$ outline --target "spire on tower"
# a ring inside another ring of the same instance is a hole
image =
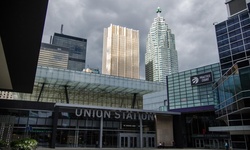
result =
[[[161,10],[159,6],[156,11],[158,17],[160,17]]]
[[[160,7],[158,7],[156,13],[161,13],[161,11]]]

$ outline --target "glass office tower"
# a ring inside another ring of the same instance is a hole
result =
[[[146,76],[146,80],[151,81],[166,82],[166,76],[171,74],[172,73],[178,72],[178,61],[177,52],[175,46],[175,38],[174,34],[171,33],[171,31],[166,23],[164,18],[160,16],[161,11],[159,7],[158,6],[157,13],[157,17],[155,18],[153,23],[148,34],[146,46],[145,62],[146,66],[145,72]]]
[[[230,138],[229,145],[234,149],[250,149],[250,112],[249,95],[250,87],[249,85],[250,81],[250,65],[249,61],[250,55],[250,18],[249,14],[250,10],[250,0],[226,0],[226,5],[228,9],[228,13],[229,15],[228,19],[215,25],[219,56],[221,64],[222,73],[223,75],[219,81],[214,84],[214,93],[218,93],[219,103],[216,112],[218,120],[222,120],[227,124],[224,126],[220,126],[208,128],[211,132],[225,132],[230,134]]]
[[[139,31],[111,24],[109,28],[104,28],[103,50],[102,67],[102,73],[104,74],[117,76],[131,78],[139,79],[140,78],[139,73],[139,59],[140,61],[139,52]]]
[[[230,15],[228,19],[215,25],[216,35],[220,61],[221,65],[222,73],[223,74],[230,68],[238,61],[243,59],[250,58],[250,22],[249,11],[246,7],[246,3],[245,0],[241,0],[237,1],[232,1],[227,3],[230,10]],[[245,3],[245,7],[241,6],[243,10],[238,10],[237,13],[235,9],[231,10],[230,8],[233,7],[236,2],[243,2]]]
[[[54,34],[52,42],[53,45],[65,47],[69,49],[69,50],[68,69],[71,70],[81,71],[85,68],[86,54],[87,43],[87,39],[80,38],[67,35],[63,34],[55,33]]]

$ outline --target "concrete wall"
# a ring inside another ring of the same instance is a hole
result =
[[[165,144],[165,146],[172,146],[172,143],[174,139],[173,134],[173,117],[171,116],[165,116],[157,115],[156,120],[156,131],[157,141],[157,145],[158,145],[160,141],[163,144],[161,145]]]

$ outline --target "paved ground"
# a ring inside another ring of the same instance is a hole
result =
[[[141,149],[148,150],[213,150],[211,149],[198,149],[192,148],[194,149],[190,148],[182,148],[184,149],[172,148],[161,149],[153,148],[101,148],[103,149],[97,148],[57,148],[53,149],[49,148],[39,148],[39,147],[35,150],[137,150]]]

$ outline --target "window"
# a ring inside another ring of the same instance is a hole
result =
[[[221,64],[232,61],[231,56],[228,57],[220,59]]]
[[[229,50],[221,53],[219,53],[220,58],[227,57],[225,56],[230,56],[231,54],[231,52]]]
[[[218,31],[226,27],[226,22],[221,22],[223,23],[216,24],[215,27],[216,31]]]
[[[246,57],[244,52],[240,53],[239,53],[235,55],[233,55],[233,59],[235,60],[240,59],[244,59]]]
[[[243,32],[248,31],[250,30],[250,25],[246,25],[248,26],[244,26],[242,29]]]
[[[229,37],[231,37],[241,33],[241,31],[242,30],[239,29],[235,30],[229,33]],[[245,29],[246,32],[248,30],[246,26]]]
[[[249,17],[248,13],[244,13],[240,15],[240,20],[243,20],[249,18]]]
[[[225,45],[222,47],[217,48],[219,49],[219,52],[223,52],[224,51],[229,50],[229,45],[227,45],[229,44]],[[249,33],[249,35],[250,35],[250,34]]]
[[[246,31],[248,32],[244,32],[243,35],[244,38],[249,37],[250,37],[250,31]]]
[[[233,25],[229,27],[228,28],[229,33],[230,32],[240,27],[239,23],[238,23],[234,25]]]
[[[221,41],[218,42],[218,47],[225,45],[229,43],[228,39]]]
[[[240,35],[235,36],[231,38],[230,37],[230,41],[231,43],[242,39],[241,33]]]
[[[230,26],[238,22],[239,22],[238,16],[234,16],[236,17],[233,17],[227,20],[227,25]]]
[[[241,22],[241,26],[244,26],[250,23],[250,19],[246,19],[248,20],[245,20]]]
[[[234,54],[244,51],[244,46],[240,46],[242,47],[239,47],[232,49],[232,54]]]
[[[239,41],[232,44],[231,43],[231,47],[232,49],[239,46],[243,45],[243,41],[241,40]]]

